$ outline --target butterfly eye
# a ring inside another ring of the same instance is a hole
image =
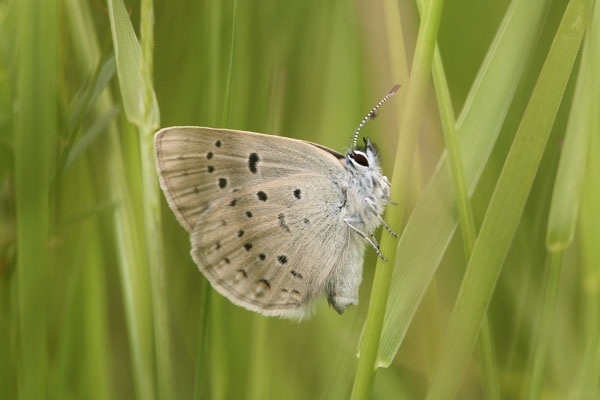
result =
[[[363,154],[359,152],[353,152],[351,155],[356,162],[362,166],[367,167],[369,166],[369,163],[367,157]]]

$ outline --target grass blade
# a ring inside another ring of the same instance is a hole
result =
[[[597,317],[600,312],[600,287],[596,284],[598,276],[600,276],[600,249],[598,245],[600,241],[600,213],[598,213],[598,204],[600,204],[600,115],[596,112],[590,142],[588,158],[588,164],[582,192],[582,197],[578,228],[579,245],[581,257],[581,282],[578,288],[583,294],[583,314],[582,318],[584,322],[582,332],[583,339],[582,360],[579,367],[578,376],[571,390],[571,399],[577,399],[587,398],[592,399],[599,397],[599,388],[597,384],[600,374],[600,322]],[[599,10],[597,4],[594,19]],[[593,39],[587,36],[598,43],[598,36]],[[597,27],[593,27],[594,32]]]
[[[45,287],[49,264],[48,245],[50,182],[49,172],[52,166],[57,138],[58,19],[58,1],[47,1],[23,0],[16,3],[16,18],[21,23],[16,24],[16,35],[19,45],[17,64],[18,77],[17,84],[19,103],[15,141],[15,186],[17,225],[17,252],[19,347],[20,353],[18,379],[18,394],[21,399],[40,399],[46,397],[48,367],[46,337],[46,320]]]
[[[169,321],[166,292],[164,253],[162,234],[161,207],[161,196],[155,171],[155,164],[153,144],[153,133],[159,125],[159,111],[152,83],[153,62],[154,28],[154,14],[152,0],[141,0],[141,46],[138,41],[122,0],[109,1],[109,13],[118,74],[123,102],[128,119],[137,126],[138,130],[140,159],[143,184],[143,196],[136,201],[142,205],[144,215],[145,251],[148,255],[153,312],[155,358],[158,383],[159,398],[170,399],[175,398],[175,390],[171,357],[171,340],[169,332]]]
[[[600,107],[600,80],[597,74],[600,64],[600,8],[596,6],[588,32],[587,32],[573,100],[571,107],[551,203],[547,230],[546,243],[550,261],[543,301],[536,333],[532,343],[533,351],[528,398],[531,400],[540,398],[543,384],[546,356],[551,337],[563,261],[564,252],[570,245],[574,236],[581,195],[581,190],[585,174],[590,135],[594,128],[596,110]]]
[[[470,259],[477,235],[474,214],[468,191],[464,170],[463,161],[456,133],[456,121],[449,88],[446,78],[439,48],[437,43],[434,52],[432,69],[434,85],[436,92],[438,105],[451,172],[456,198],[466,262]],[[492,337],[487,317],[483,320],[479,340],[479,346],[481,354],[485,381],[486,398],[490,400],[500,399],[500,391]],[[424,6],[424,0],[419,0],[417,3],[421,14]]]
[[[154,92],[150,93],[152,97],[148,108],[145,90],[147,81],[142,72],[142,49],[137,39],[126,9],[122,0],[108,0],[108,6],[115,57],[124,108],[129,121],[138,126],[148,125],[149,126],[159,126],[159,115],[158,106]]]
[[[404,105],[403,117],[399,133],[399,139],[392,181],[392,191],[390,195],[398,204],[387,212],[388,222],[395,231],[400,232],[402,223],[406,197],[404,194],[408,185],[414,158],[414,151],[416,147],[418,127],[428,85],[431,67],[431,62],[438,32],[443,0],[431,0],[422,19],[419,31],[411,74]],[[391,262],[386,263],[379,259],[377,263],[367,318],[365,324],[363,337],[360,344],[360,357],[356,372],[352,394],[352,399],[367,399],[371,393],[375,375],[376,361],[380,340],[393,267]],[[381,247],[383,253],[394,259],[395,239],[390,235],[384,235],[382,240]]]
[[[122,146],[116,125],[112,122],[108,128],[106,163],[107,171],[96,177],[101,179],[106,175],[111,178],[106,181],[110,198],[118,204],[113,216],[114,241],[119,265],[119,270],[131,356],[133,381],[137,396],[144,399],[155,399],[153,358],[152,347],[150,297],[148,291],[148,278],[143,268],[147,265],[146,256],[142,246],[141,229],[137,220],[137,216],[132,201],[132,191],[127,180]],[[94,23],[87,3],[74,0],[66,0],[65,8],[74,43],[76,65],[84,76],[94,70],[101,57],[98,40],[93,29]],[[104,115],[115,106],[109,91],[104,91],[92,108],[95,115]]]
[[[583,50],[577,83],[572,104],[553,193],[547,231],[546,244],[549,251],[557,251],[566,249],[572,241],[574,235],[580,201],[582,183],[585,175],[587,149],[589,145],[589,137],[594,128],[595,115],[599,109],[600,81],[598,74],[600,67],[600,8],[596,6]]]
[[[432,382],[427,395],[428,399],[453,398],[459,389],[484,315],[490,300],[505,257],[517,228],[539,164],[578,51],[592,4],[591,0],[572,0],[568,5],[517,132],[510,151],[493,194],[457,298]]]
[[[460,150],[464,161],[465,173],[470,195],[474,191],[503,123],[526,62],[551,0],[514,0],[508,10],[476,78],[457,122],[457,135],[460,141]],[[398,243],[395,264],[378,357],[378,366],[388,367],[397,353],[419,304],[429,285],[458,224],[458,216],[448,161],[443,154],[433,177],[421,196]]]

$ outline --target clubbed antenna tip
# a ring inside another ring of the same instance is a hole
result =
[[[380,102],[366,115],[352,135],[352,149],[356,149],[356,144],[359,132],[366,123],[371,119],[375,117],[380,106],[397,92],[402,85],[396,84]]]
[[[394,95],[399,89],[401,86],[400,84],[396,84],[390,91],[389,93],[390,95]]]

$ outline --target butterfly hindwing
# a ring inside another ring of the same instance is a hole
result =
[[[295,176],[292,184],[288,178],[280,179],[241,191],[235,191],[202,214],[202,222],[196,226],[192,235],[192,255],[201,270],[216,289],[235,303],[262,314],[301,318],[307,310],[306,306],[323,290],[327,280],[342,251],[342,245],[347,242],[348,232],[339,216],[339,207],[343,200],[334,190],[317,190],[334,185],[323,176],[307,174]]]

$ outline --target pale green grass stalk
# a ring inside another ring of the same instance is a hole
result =
[[[144,210],[146,249],[148,256],[153,309],[154,341],[156,357],[156,367],[159,398],[167,400],[176,398],[171,347],[170,325],[168,311],[168,299],[166,289],[166,268],[164,256],[164,244],[162,232],[161,203],[161,194],[155,169],[156,162],[153,141],[154,132],[160,126],[160,118],[153,88],[154,10],[152,0],[141,0],[140,28],[142,85],[139,89],[141,93],[144,106],[144,123],[138,126],[140,156],[144,186],[142,203]]]
[[[432,69],[434,85],[436,90],[438,106],[453,180],[466,261],[470,259],[477,235],[473,209],[470,200],[464,170],[463,162],[456,133],[456,120],[439,48],[437,43],[434,52]],[[487,316],[483,319],[479,340],[479,347],[481,354],[485,381],[486,399],[491,400],[500,399],[500,388],[491,332]],[[424,0],[419,0],[417,3],[421,14],[424,6]]]
[[[123,154],[116,124],[110,123],[107,138],[108,152],[106,161],[109,190],[118,205],[113,215],[114,229],[114,237],[119,263],[119,267],[131,353],[135,389],[139,398],[150,399],[155,398],[153,385],[154,379],[150,319],[149,299],[146,276],[139,270],[140,264],[145,265],[145,259],[140,248],[139,230],[131,200],[129,187],[125,177],[125,168],[123,160]],[[85,76],[95,69],[100,59],[100,49],[88,3],[71,0],[66,0],[65,9],[73,43],[76,66]],[[92,111],[98,115],[104,115],[115,106],[109,91],[102,93]]]
[[[207,279],[203,279],[201,287],[201,292],[200,301],[201,303],[199,321],[199,325],[197,329],[196,348],[194,385],[193,398],[195,400],[199,400],[204,398],[206,391],[205,389],[207,380],[206,357],[207,340],[208,336],[209,308],[210,292],[212,289]]]
[[[57,132],[58,25],[58,3],[52,0],[41,2],[30,0],[16,1],[16,17],[19,22],[16,26],[16,36],[19,46],[17,65],[18,114],[16,119],[15,152],[15,182],[17,235],[18,318],[19,334],[18,393],[20,399],[41,399],[46,396],[48,367],[46,328],[47,321],[45,296],[49,263],[48,254],[49,198],[50,172],[55,151]]]
[[[587,16],[591,9],[592,2],[587,0],[572,0],[566,10],[519,127],[490,202],[458,295],[441,350],[435,374],[427,395],[427,399],[446,399],[455,397],[464,376],[481,323],[493,293],[497,278],[519,223],[549,135],[578,51],[579,45],[586,27]]]
[[[209,324],[208,328],[210,333],[210,352],[209,356],[210,364],[210,398],[216,400],[221,400],[226,398],[228,391],[228,363],[227,342],[226,338],[227,332],[224,326],[226,307],[226,299],[213,289],[211,288],[209,304],[210,305],[208,318]]]
[[[431,61],[439,27],[443,0],[431,0],[420,25],[415,54],[405,100],[404,109],[393,175],[391,198],[399,204],[388,209],[387,218],[391,227],[397,232],[401,231],[406,195],[411,169],[413,163],[422,108],[424,104],[431,66]],[[375,375],[377,355],[390,284],[393,265],[391,261],[386,263],[379,259],[377,263],[366,322],[360,348],[360,356],[356,372],[352,394],[352,399],[366,399],[371,395]],[[389,235],[384,234],[381,245],[382,253],[394,260],[394,252],[396,245],[395,239]]]
[[[530,400],[539,399],[542,391],[544,371],[544,367],[548,348],[553,331],[552,326],[558,293],[564,253],[564,250],[557,250],[548,253],[547,272],[546,283],[539,321],[537,325],[537,330],[533,344],[534,346],[533,360],[531,368],[529,389],[527,398]]]
[[[98,400],[114,398],[113,384],[110,374],[110,364],[112,360],[112,355],[110,351],[107,300],[107,293],[104,248],[98,221],[98,210],[95,215],[87,215],[79,227],[77,223],[74,224],[76,231],[80,229],[80,241],[77,246],[77,258],[73,263],[74,274],[81,277],[74,282],[81,287],[76,291],[82,295],[80,298],[72,298],[73,302],[77,304],[81,303],[81,318],[83,333],[75,336],[75,340],[80,340],[83,345],[82,357],[74,363],[75,369],[82,372],[81,378],[80,396]],[[68,183],[69,187],[63,192],[71,191],[76,193],[62,197],[66,207],[72,207],[71,202],[77,201],[83,204],[82,209],[93,209],[97,206],[96,199],[93,193],[93,184],[94,180],[90,170],[89,159],[79,159],[77,163],[77,169],[73,171],[74,179]],[[63,396],[68,387],[62,387],[63,391],[55,392],[57,399]],[[62,342],[65,346],[73,348],[74,339]],[[77,333],[76,327],[71,326],[68,330]]]
[[[393,0],[385,0],[383,3],[383,11],[385,18],[386,35],[388,39],[388,54],[390,65],[392,80],[395,84],[400,84],[405,86],[409,79],[408,63],[406,57],[407,56],[404,44],[404,37],[398,2]],[[406,203],[409,209],[413,207],[423,188],[423,175],[419,145],[418,142],[415,146],[411,177],[410,182],[406,189],[408,193]],[[404,108],[405,90],[400,89],[393,102],[389,106],[395,110],[397,130],[400,131],[402,120],[402,115]]]
[[[552,332],[564,253],[572,242],[575,231],[581,195],[581,190],[585,175],[590,134],[594,129],[597,111],[600,106],[600,79],[597,75],[600,65],[600,14],[599,7],[596,7],[585,41],[575,90],[554,187],[547,228],[546,245],[550,259],[545,291],[536,333],[532,343],[533,353],[528,400],[539,399],[542,391],[546,356]]]
[[[470,195],[474,191],[503,124],[519,80],[549,7],[550,0],[514,0],[507,11],[469,93],[456,125]],[[447,154],[443,154],[435,172],[420,198],[399,240],[391,286],[378,357],[378,365],[386,367],[390,365],[397,353],[421,301],[447,248],[459,222],[450,169],[447,158]]]
[[[268,334],[269,320],[265,317],[261,315],[254,315],[253,320],[250,354],[250,364],[248,370],[248,399],[253,400],[260,400],[272,397],[269,392],[270,384],[269,376],[270,369],[264,355],[266,354],[265,350],[269,348],[267,341]]]
[[[85,313],[85,322],[84,326],[85,332],[86,356],[86,373],[85,386],[90,399],[104,399],[113,398],[113,387],[109,372],[111,358],[110,347],[108,338],[107,313],[106,283],[104,273],[105,258],[102,253],[102,242],[97,221],[91,221],[86,228],[88,230],[87,235],[85,254],[88,260],[86,269],[84,273]],[[86,171],[88,180],[91,175]]]
[[[441,59],[438,47],[436,46],[433,63],[433,74],[444,135],[455,192],[465,255],[465,261],[470,259],[477,236],[477,229],[475,225],[474,215],[468,194],[462,159],[456,134],[454,113]],[[483,320],[479,338],[479,347],[482,357],[482,363],[484,374],[486,394],[486,399],[500,399],[500,391],[491,331],[487,317]]]
[[[225,96],[222,120],[222,126],[226,128],[229,124],[231,104],[232,100],[233,80],[233,74],[235,63],[236,34],[237,26],[237,0],[233,0],[232,25],[230,50],[225,89]]]
[[[571,389],[570,398],[574,400],[586,398],[594,399],[599,397],[599,388],[597,384],[600,374],[600,322],[598,318],[600,311],[600,288],[597,283],[600,276],[600,249],[598,245],[600,241],[600,214],[597,209],[600,202],[600,114],[596,113],[590,142],[588,158],[588,166],[584,182],[578,228],[579,246],[582,271],[579,288],[583,294],[583,340],[582,359],[576,380]],[[599,10],[597,4],[594,19]],[[596,30],[594,26],[591,30]]]

